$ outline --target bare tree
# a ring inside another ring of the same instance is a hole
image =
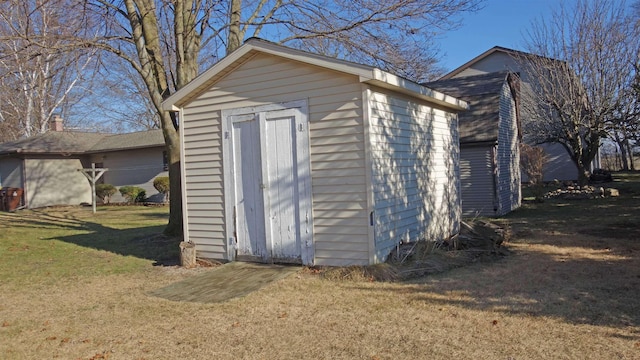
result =
[[[597,154],[602,139],[607,136],[607,123],[621,111],[633,66],[638,56],[638,40],[633,28],[633,22],[627,15],[624,4],[610,0],[594,1],[581,0],[571,5],[562,2],[549,20],[542,19],[534,23],[528,35],[527,46],[529,52],[539,56],[528,56],[525,70],[531,89],[523,99],[523,106],[527,121],[523,126],[525,137],[534,142],[558,142],[565,147],[578,169],[580,183],[588,181],[590,165]]]
[[[638,69],[639,63],[635,68],[628,85],[625,89],[624,95],[618,108],[606,123],[607,127],[607,132],[609,139],[617,145],[619,158],[622,170],[635,170],[634,157],[634,148],[638,143],[640,136],[640,91],[639,93],[640,76]]]
[[[430,40],[441,31],[457,26],[460,12],[476,10],[483,0],[398,0],[394,1],[362,0],[345,1],[337,0],[298,1],[294,0],[86,0],[69,4],[65,10],[77,14],[84,23],[84,32],[66,40],[72,41],[75,49],[95,49],[114,54],[131,67],[143,82],[164,134],[168,154],[171,194],[169,223],[165,229],[165,234],[180,234],[182,229],[178,124],[174,114],[161,110],[162,101],[196,77],[201,67],[214,63],[239,47],[244,39],[265,34],[270,40],[351,60],[373,64],[419,81],[430,74],[436,59],[434,45]],[[30,38],[29,42],[40,43],[40,39]]]
[[[79,87],[88,95],[73,105],[73,116],[75,121],[84,128],[102,132],[115,132],[120,133],[125,132],[156,129],[161,128],[158,113],[150,99],[145,85],[141,78],[133,69],[117,59],[106,60],[105,57],[114,57],[109,54],[102,54],[101,62],[108,64],[108,68],[101,66],[95,74],[95,78],[100,80],[93,83],[86,87],[82,83]]]
[[[95,50],[85,49],[81,51],[65,52],[60,51],[61,39],[73,35],[73,30],[79,24],[64,8],[65,1],[58,2],[9,0],[0,3],[0,54],[0,87],[3,92],[3,101],[0,105],[0,125],[3,141],[26,137],[46,131],[51,117],[57,112],[64,113],[66,105],[79,94],[73,91],[80,83],[86,80],[89,68],[94,62]],[[42,39],[37,43],[33,43],[29,39]]]

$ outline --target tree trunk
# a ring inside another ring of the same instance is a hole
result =
[[[183,229],[182,204],[181,178],[180,147],[180,142],[178,130],[173,129],[173,122],[169,113],[164,111],[162,120],[163,128],[166,127],[163,131],[165,138],[166,148],[169,166],[170,202],[170,208],[169,221],[166,227],[163,231],[165,235],[174,236],[181,236]]]
[[[579,185],[583,186],[588,184],[590,175],[589,165],[585,166],[581,163],[578,163],[578,178],[577,180]]]
[[[630,143],[628,137],[625,137],[624,141],[623,139],[623,144],[625,148],[625,153],[627,157],[627,169],[625,170],[636,170],[634,169],[633,156],[633,148]]]
[[[241,14],[242,0],[231,0],[230,8],[229,21],[230,19],[227,45],[226,52],[228,54],[239,48],[243,39],[241,39],[241,30],[240,26],[241,18]]]
[[[628,170],[629,168],[628,164],[627,149],[625,146],[625,142],[624,141],[617,132],[614,132],[614,140],[618,147],[620,151],[620,159],[622,167],[622,170]]]

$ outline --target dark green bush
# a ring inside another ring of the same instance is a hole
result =
[[[134,186],[122,186],[119,190],[122,196],[126,199],[128,203],[133,203],[144,202],[146,195],[146,191],[140,187]]]
[[[169,177],[167,176],[161,176],[155,178],[153,184],[154,188],[160,193],[164,194],[164,201],[166,202],[168,198],[168,196],[170,189]]]
[[[111,196],[112,196],[118,191],[116,187],[110,184],[96,184],[95,191],[96,191],[96,195],[102,202],[106,204],[110,203]]]

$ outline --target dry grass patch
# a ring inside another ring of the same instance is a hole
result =
[[[140,238],[152,235],[165,220],[161,209],[137,214],[127,212],[123,225],[117,223],[115,214],[97,219],[87,215],[68,215],[67,224],[24,218],[16,228],[3,221],[0,226],[0,276],[0,359],[58,358],[63,359],[298,359],[303,358],[348,359],[637,359],[640,352],[640,267],[638,238],[611,237],[580,232],[621,222],[617,214],[630,214],[623,219],[637,219],[640,201],[621,192],[621,199],[596,202],[533,204],[507,217],[513,227],[513,236],[509,244],[513,254],[495,262],[477,262],[442,273],[400,282],[372,282],[370,273],[360,273],[359,280],[335,281],[324,278],[313,269],[306,269],[241,298],[214,304],[175,302],[147,295],[152,291],[210,269],[183,270],[172,266],[152,266],[160,255],[140,257]],[[57,219],[63,216],[54,212],[46,215]]]

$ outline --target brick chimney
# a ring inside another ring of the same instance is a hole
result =
[[[49,130],[59,132],[64,131],[63,119],[60,115],[56,114],[57,115],[53,115],[53,116],[49,123]]]

